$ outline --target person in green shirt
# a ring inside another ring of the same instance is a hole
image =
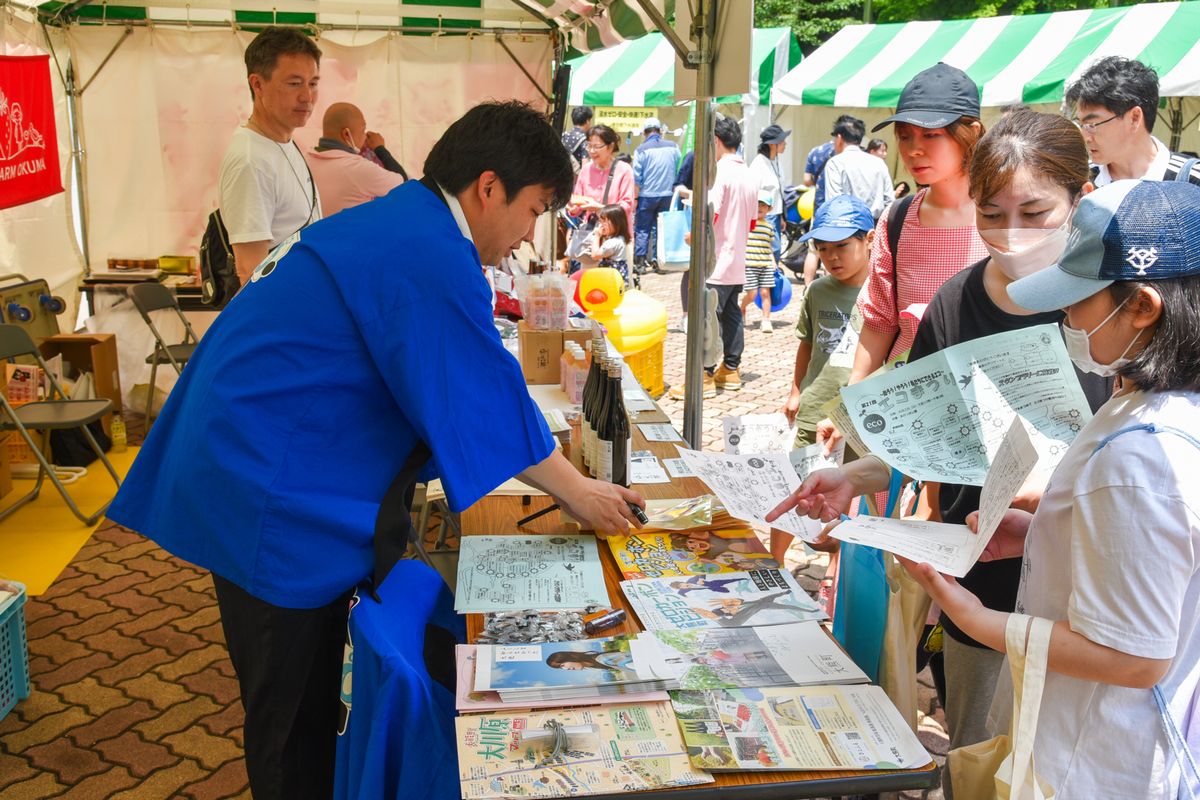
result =
[[[826,416],[822,408],[848,383],[862,320],[856,306],[856,299],[869,274],[871,243],[874,237],[874,219],[867,204],[853,195],[841,195],[821,204],[814,216],[812,229],[801,240],[809,240],[829,273],[811,284],[803,298],[796,329],[798,340],[793,379],[788,397],[781,409],[791,423],[797,426],[796,448],[814,444],[817,423]],[[793,537],[788,533],[773,529],[771,533],[771,554],[780,564]]]

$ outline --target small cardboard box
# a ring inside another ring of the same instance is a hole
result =
[[[563,332],[558,330],[537,330],[530,328],[523,319],[518,325],[518,334],[519,358],[527,384],[553,384],[559,382],[560,372],[560,362],[562,351]]]
[[[43,356],[48,359],[60,354],[67,366],[66,373],[90,372],[93,376],[96,397],[108,399],[112,402],[114,411],[120,413],[122,406],[116,339],[114,334],[106,333],[91,334],[61,334],[45,338],[39,346]],[[104,416],[103,425],[105,432],[109,433],[111,414]]]

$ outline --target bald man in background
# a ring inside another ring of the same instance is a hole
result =
[[[365,118],[360,109],[349,103],[335,103],[326,110],[323,120],[323,134],[316,148],[306,156],[321,198],[322,207],[326,216],[384,195],[404,182],[407,177],[403,169],[386,149],[381,135],[367,130]],[[369,158],[366,153],[374,154],[378,161]]]

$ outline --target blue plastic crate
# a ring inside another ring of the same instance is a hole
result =
[[[15,596],[9,596],[0,602],[0,719],[4,718],[19,702],[29,696],[30,689],[24,609],[26,601],[25,587],[17,582],[0,581],[0,589],[17,592]]]

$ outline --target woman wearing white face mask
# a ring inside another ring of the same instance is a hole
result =
[[[1011,510],[989,549],[995,557],[1024,555],[1017,611],[1055,621],[1035,747],[1037,772],[1057,789],[1058,800],[1121,798],[1173,799],[1197,795],[1180,791],[1181,779],[1200,788],[1200,778],[1189,768],[1188,732],[1194,753],[1200,714],[1195,708],[1200,669],[1200,401],[1200,188],[1183,183],[1118,181],[1082,199],[1074,215],[1067,249],[1054,266],[1011,284],[1008,294],[1023,307],[1039,311],[1065,308],[1068,349],[1077,366],[1093,374],[1117,376],[1117,391],[1078,435],[1051,478],[1035,515]],[[992,649],[1003,650],[1007,613],[987,608],[972,592],[924,564],[908,567],[961,630]],[[997,695],[996,708],[1011,707],[1011,697]]]
[[[1053,265],[1066,247],[1070,220],[1078,198],[1091,191],[1087,150],[1078,129],[1064,117],[1021,109],[1007,114],[982,138],[972,159],[970,189],[976,208],[976,224],[990,256],[948,280],[936,293],[918,328],[911,353],[912,361],[962,342],[1035,325],[1062,322],[1062,312],[1032,313],[1014,304],[1006,290],[1010,282]],[[952,749],[989,738],[986,722],[997,675],[1002,668],[1004,656],[973,639],[943,614],[944,705]],[[1021,574],[1019,557],[978,563],[960,582],[989,608],[1012,611]],[[925,484],[933,519],[959,524],[980,507],[979,486]],[[1081,384],[1094,412],[1111,396],[1111,381],[1080,373]],[[1032,511],[1038,500],[1037,495],[1018,498]]]

